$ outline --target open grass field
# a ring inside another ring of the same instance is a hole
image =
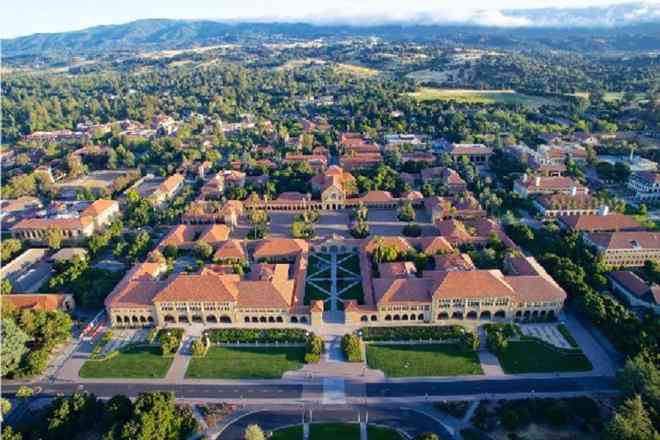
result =
[[[357,440],[360,438],[359,425],[355,424],[327,423],[315,423],[310,425],[310,440]],[[369,440],[400,440],[401,436],[394,430],[382,427],[368,426],[367,431]],[[270,440],[298,440],[302,438],[302,426],[294,426],[274,431],[271,435]]]
[[[335,70],[340,72],[347,73],[359,76],[368,77],[372,77],[377,75],[380,73],[378,70],[366,67],[353,64],[346,64],[340,63],[335,66]]]
[[[305,58],[303,59],[296,59],[288,61],[281,65],[276,67],[275,69],[280,71],[284,70],[288,70],[310,66],[318,65],[322,65],[327,64],[325,60],[313,58]]]
[[[285,371],[300,369],[303,364],[305,351],[305,347],[223,347],[211,347],[205,357],[192,359],[186,372],[186,378],[201,379],[279,379]]]
[[[557,102],[548,98],[526,95],[518,93],[512,90],[482,90],[460,89],[446,89],[426,87],[422,87],[418,91],[407,94],[419,101],[435,101],[433,100],[447,101],[451,100],[462,103],[470,103],[493,104],[497,103],[504,104],[519,104],[531,106],[551,105]]]
[[[510,341],[507,346],[502,352],[497,354],[498,358],[505,373],[510,374],[536,373],[559,372],[572,372],[591,371],[593,367],[589,360],[579,351],[570,352],[565,350],[556,350],[546,345],[536,341],[525,340],[523,341]]]
[[[477,354],[473,352],[465,352],[456,345],[452,344],[389,345],[382,345],[366,344],[367,363],[370,368],[382,370],[388,377],[446,376],[483,374]]]
[[[153,346],[132,346],[120,351],[118,355],[107,360],[89,360],[85,362],[80,370],[79,374],[81,378],[163,378],[167,374],[174,357],[165,357],[161,356],[159,347]]]

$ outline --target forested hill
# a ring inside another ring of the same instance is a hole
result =
[[[466,45],[510,49],[541,48],[583,51],[650,51],[660,49],[660,23],[640,23],[617,27],[571,28],[548,28],[544,27],[504,28],[468,25],[387,24],[378,26],[316,25],[305,23],[234,23],[205,20],[183,20],[149,19],[116,25],[98,26],[79,31],[45,34],[35,34],[23,37],[2,40],[3,56],[7,61],[16,57],[85,56],[120,50],[151,50],[178,49],[232,43],[248,44],[270,42],[287,42],[323,38],[337,39],[374,36],[389,40],[403,40],[452,45]]]

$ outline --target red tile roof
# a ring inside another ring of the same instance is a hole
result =
[[[38,294],[16,294],[2,295],[2,304],[6,306],[8,304],[14,308],[20,310],[26,309],[50,311],[61,309],[64,302],[68,295],[62,294]]]
[[[587,215],[578,215],[560,216],[559,221],[574,231],[614,231],[639,230],[643,228],[632,216],[616,213],[605,215],[599,215],[595,214]]]
[[[599,232],[589,233],[585,236],[595,244],[606,249],[626,249],[630,250],[637,249],[660,249],[660,233],[640,231],[642,232]]]

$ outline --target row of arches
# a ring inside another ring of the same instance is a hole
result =
[[[450,316],[448,312],[442,312],[438,314],[437,318],[438,320],[455,319],[461,320],[464,319],[477,320],[475,319],[489,320],[493,318],[503,319],[506,318],[506,312],[503,310],[497,310],[494,315],[489,311],[483,311],[480,313],[476,311],[471,311],[464,315],[462,312],[453,312]]]
[[[205,321],[202,315],[192,315],[189,319],[188,315],[182,314],[177,317],[168,314],[164,316],[164,321],[167,323],[202,323],[206,322],[207,323],[231,323],[232,321],[231,317],[224,315],[218,317],[214,315],[207,315]]]
[[[425,319],[423,314],[419,313],[421,314],[415,315],[417,314],[404,314],[398,315],[400,314],[389,315],[389,314],[385,316],[385,321],[422,321]]]
[[[554,319],[555,317],[555,311],[553,310],[545,311],[547,310],[536,310],[532,311],[528,310],[523,311],[518,311],[514,314],[516,319],[522,319],[539,318]]]
[[[153,325],[154,321],[150,315],[146,317],[142,315],[138,316],[139,315],[116,315],[115,320],[116,324],[121,325],[140,325],[142,326]]]

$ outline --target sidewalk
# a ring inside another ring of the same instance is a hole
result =
[[[191,336],[187,336],[174,356],[174,359],[170,367],[164,380],[169,383],[177,383],[185,380],[185,374],[192,358],[191,349],[191,345],[194,338]]]

